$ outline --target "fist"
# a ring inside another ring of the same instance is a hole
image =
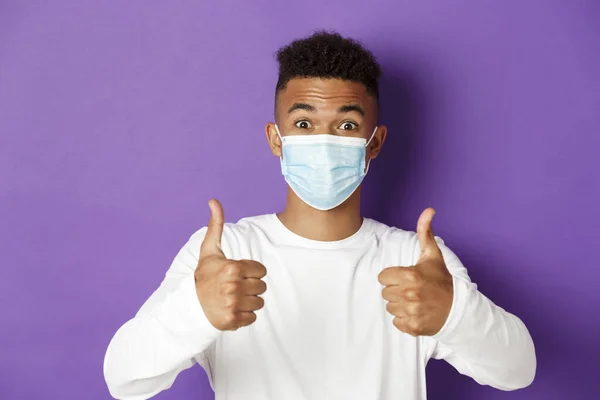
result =
[[[209,204],[211,215],[207,232],[200,249],[200,256],[195,273],[196,294],[205,314],[212,325],[219,330],[230,330],[234,331],[241,327],[252,324],[256,319],[255,312],[264,306],[264,300],[258,296],[266,291],[266,284],[262,279],[266,274],[266,268],[258,262],[250,260],[228,260],[223,253],[221,246],[221,240],[224,224],[224,214],[221,204],[216,200],[211,200]]]
[[[402,267],[390,267],[383,270],[379,275],[379,282],[383,285],[382,296],[388,302],[386,306],[387,311],[394,316],[393,323],[396,328],[405,333],[415,336],[425,335],[430,336],[435,335],[443,326],[449,314],[453,300],[453,283],[452,276],[446,266],[441,252],[435,240],[431,225],[435,210],[429,207],[421,214],[417,226],[417,234],[421,249],[421,254],[419,260],[414,266]]]

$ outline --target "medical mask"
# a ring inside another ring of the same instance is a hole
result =
[[[368,163],[365,167],[366,149],[377,131],[377,126],[368,141],[364,138],[346,137],[327,134],[315,134],[282,136],[276,124],[276,129],[282,143],[281,169],[286,181],[299,198],[312,207],[319,210],[329,210],[338,206],[348,199],[361,183],[368,170]]]

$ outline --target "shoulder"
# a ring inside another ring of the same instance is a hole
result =
[[[394,226],[390,226],[381,222],[371,219],[366,219],[370,225],[371,230],[383,245],[387,246],[389,245],[400,246],[406,248],[414,248],[418,243],[417,237],[415,232],[402,229]]]
[[[270,215],[261,215],[259,216],[245,217],[233,223],[229,222],[225,223],[221,240],[223,250],[226,255],[233,255],[238,253],[241,249],[246,247],[256,239],[261,237],[269,228],[270,220]],[[188,245],[198,249],[203,241],[208,228],[204,226],[195,231],[190,237],[188,241]]]
[[[249,233],[259,230],[264,230],[268,224],[270,215],[259,215],[261,216],[246,217],[241,219],[234,223],[228,222],[224,223],[223,236],[233,239],[239,236],[245,237]],[[207,227],[203,226],[192,233],[189,240],[203,240],[204,236],[206,235]]]
[[[406,230],[393,226],[389,226],[383,223],[373,220],[369,220],[373,231],[384,248],[402,255],[403,261],[412,264],[416,263],[420,256],[421,248],[417,235],[415,231]],[[460,269],[464,267],[454,252],[449,248],[441,237],[435,235],[435,239],[442,253],[444,259],[451,269]]]
[[[224,229],[224,237],[234,242],[241,240],[246,241],[252,240],[260,236],[270,229],[272,224],[272,217],[271,213],[266,215],[262,215],[249,217],[245,217],[234,223],[226,223]]]

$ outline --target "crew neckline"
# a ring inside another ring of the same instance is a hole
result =
[[[365,234],[369,230],[370,222],[369,218],[363,218],[362,224],[356,232],[346,238],[333,241],[320,241],[306,238],[295,233],[288,229],[278,217],[276,213],[268,214],[272,222],[277,228],[286,242],[286,243],[310,248],[327,249],[338,249],[344,247],[348,247],[348,245],[359,241]]]

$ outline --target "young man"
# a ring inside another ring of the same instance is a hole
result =
[[[378,79],[381,71],[372,54],[353,41],[334,34],[321,32],[279,50],[279,79],[276,91],[275,123],[266,124],[266,137],[274,155],[281,158],[281,169],[289,187],[286,208],[280,213],[242,219],[237,224],[224,224],[223,208],[215,199],[210,202],[211,218],[207,227],[194,233],[175,258],[161,285],[134,317],[118,330],[105,353],[104,374],[112,396],[122,399],[146,399],[170,387],[180,372],[198,362],[206,371],[218,399],[344,399],[426,399],[425,367],[429,358],[444,359],[480,383],[508,391],[530,385],[537,365],[532,340],[522,320],[498,307],[477,290],[458,258],[430,230],[434,210],[428,207],[419,218],[416,233],[395,228],[360,216],[360,184],[387,137],[386,127],[378,124]]]

